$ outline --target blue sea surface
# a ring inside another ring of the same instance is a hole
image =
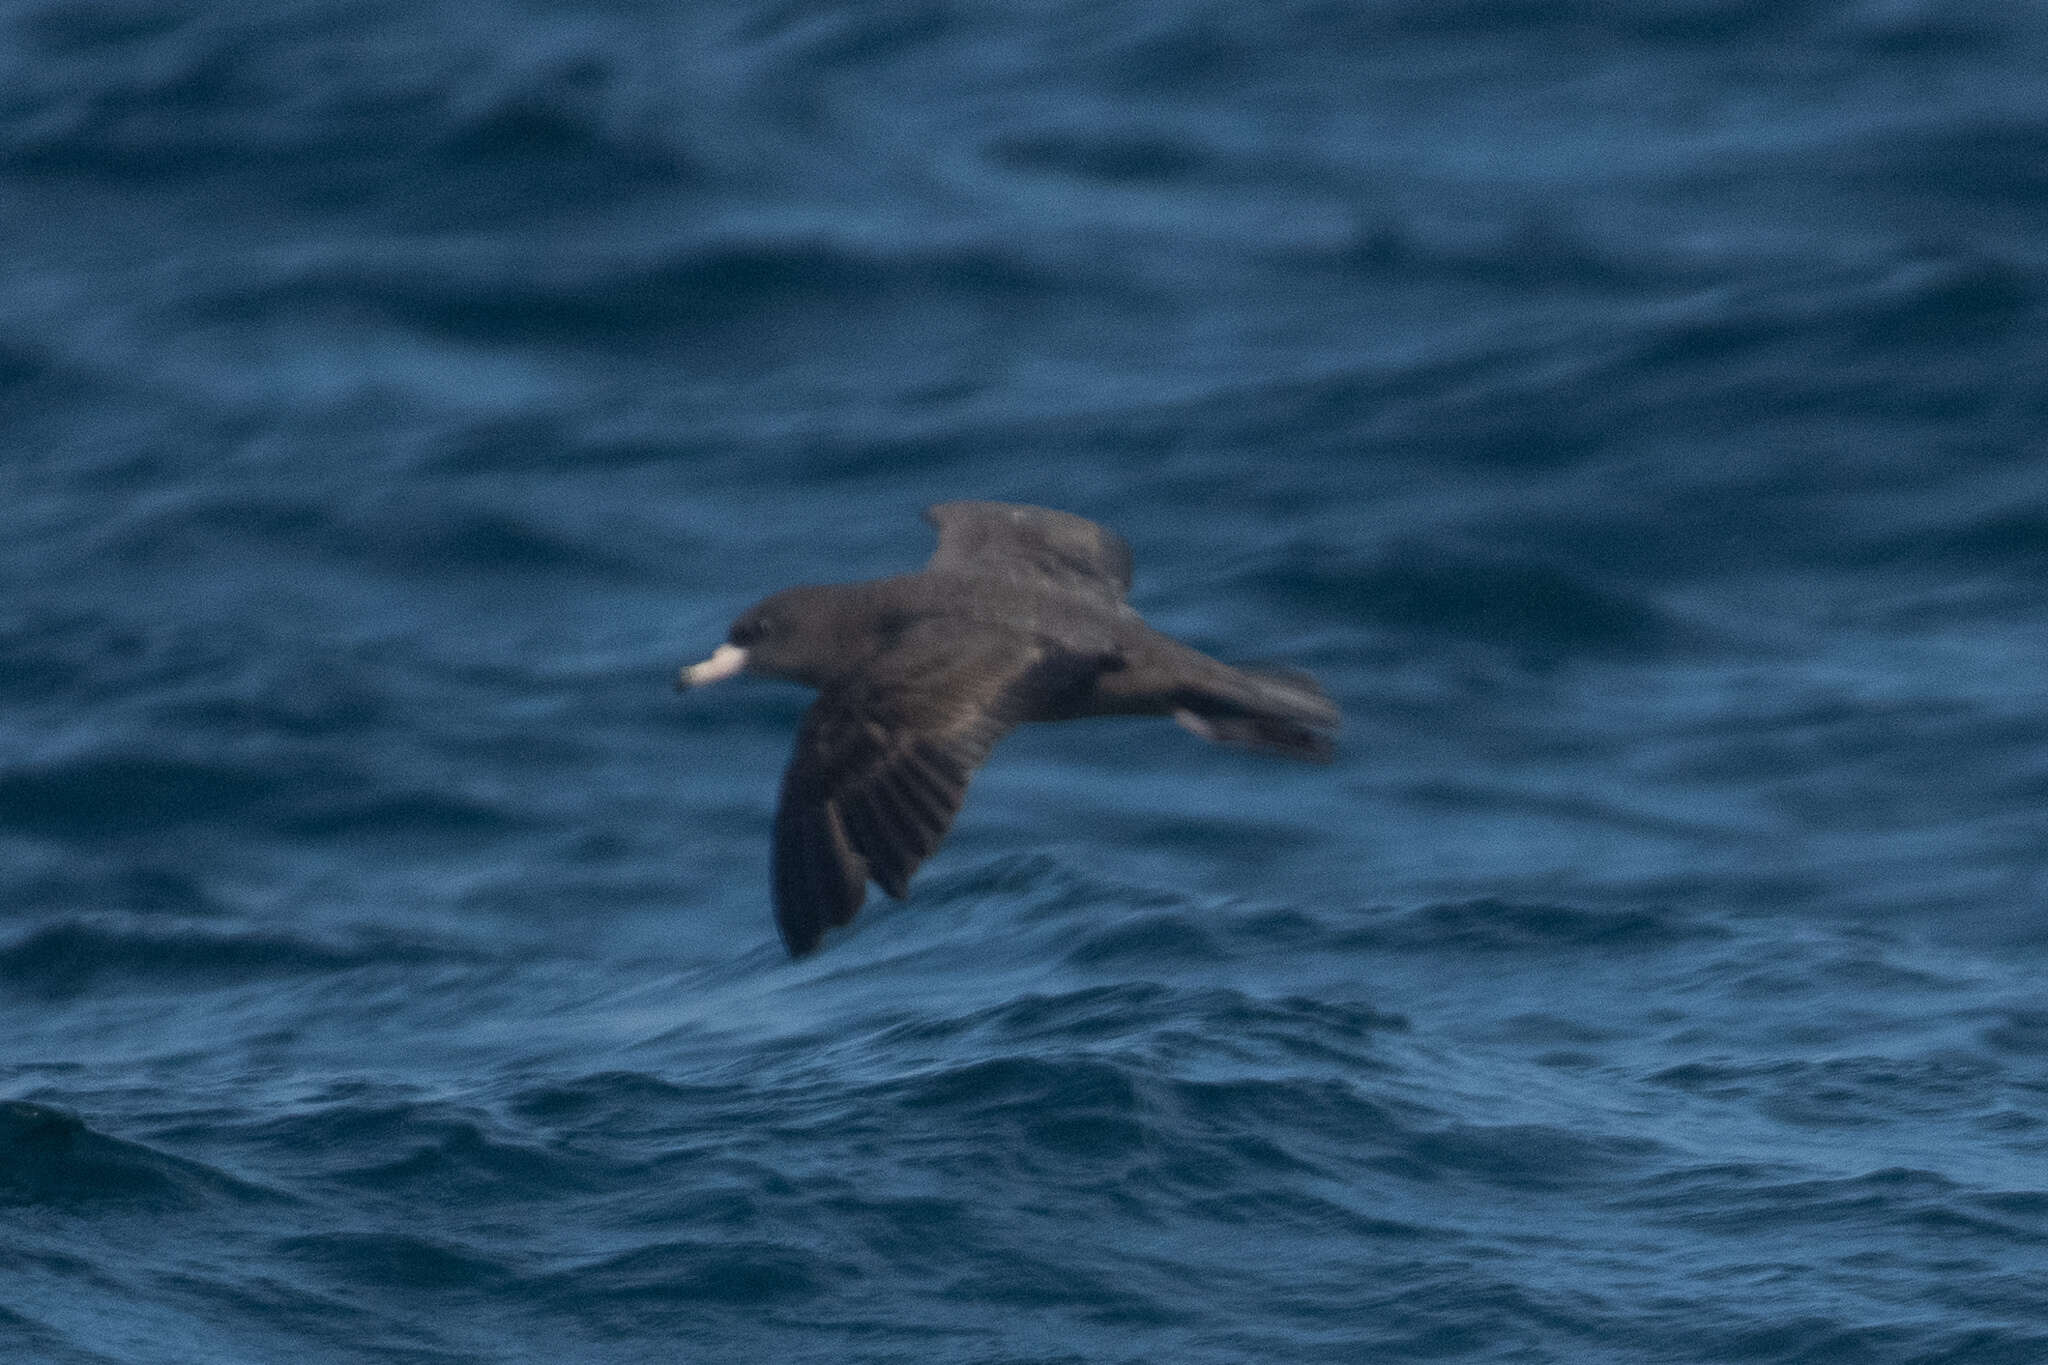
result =
[[[1474,1362],[2040,1365],[2048,1338],[2048,7],[2008,0],[1295,0],[1270,5],[1009,3],[13,0],[0,19],[0,1360],[53,1365],[467,1365],[471,1362]],[[1311,670],[1347,713],[1334,765],[1292,765],[1212,747],[1159,720],[1030,727],[1003,743],[906,904],[880,897],[814,958],[787,960],[768,913],[768,828],[804,692],[745,681],[678,698],[669,682],[769,590],[912,570],[931,550],[923,505],[978,496],[1066,507],[1128,537],[1148,618],[1218,657]]]

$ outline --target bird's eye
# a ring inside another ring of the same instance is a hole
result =
[[[764,618],[750,617],[735,623],[729,633],[729,640],[732,644],[744,648],[759,640],[766,632],[766,624]]]

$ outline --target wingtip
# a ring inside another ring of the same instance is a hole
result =
[[[1183,708],[1173,713],[1174,721],[1206,741],[1255,753],[1324,765],[1335,760],[1335,737],[1325,730],[1281,716],[1200,714]]]

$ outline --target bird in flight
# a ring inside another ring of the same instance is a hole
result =
[[[1019,723],[1111,715],[1166,715],[1207,741],[1303,760],[1328,761],[1341,714],[1312,679],[1302,673],[1232,668],[1152,628],[1128,604],[1132,552],[1117,534],[1071,513],[1017,504],[957,500],[932,506],[923,515],[938,530],[939,547],[921,571],[866,582],[789,588],[742,613],[710,658],[680,670],[677,689],[691,690],[746,671],[815,687],[782,783],[773,832],[772,883],[777,928],[793,958],[815,951],[827,929],[848,924],[862,905],[870,879],[901,901],[915,869],[937,849],[960,808],[970,776],[1004,735]]]

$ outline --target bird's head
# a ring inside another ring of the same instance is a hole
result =
[[[840,637],[847,616],[839,588],[805,586],[780,591],[742,613],[731,625],[726,640],[706,660],[683,668],[678,675],[678,691],[699,687],[745,672],[820,686],[848,662]]]

